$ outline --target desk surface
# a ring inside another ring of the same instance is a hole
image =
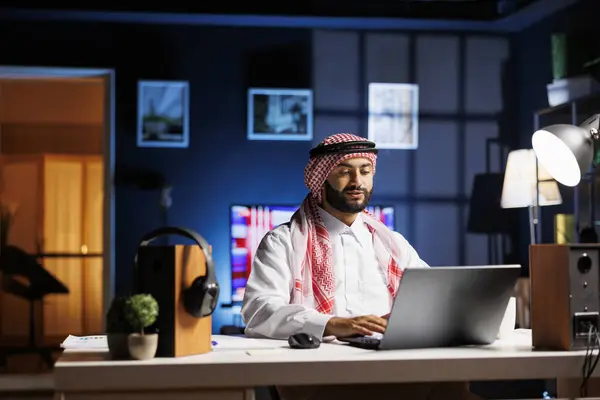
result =
[[[320,348],[309,350],[293,350],[283,341],[217,336],[212,337],[218,343],[210,353],[178,358],[157,358],[145,361],[110,361],[107,350],[65,351],[55,366],[56,391],[96,390],[169,389],[235,387],[250,387],[274,385],[381,383],[500,380],[526,379],[580,378],[585,351],[532,351],[530,330],[514,331],[511,336],[488,346],[472,347],[385,351],[377,351],[354,348],[338,342],[322,344]],[[594,377],[600,376],[600,372],[595,372]]]

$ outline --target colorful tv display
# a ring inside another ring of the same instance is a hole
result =
[[[299,206],[271,205],[233,205],[230,210],[231,220],[230,232],[231,238],[231,258],[232,302],[242,302],[246,283],[251,270],[252,262],[255,252],[260,242],[266,233],[281,224],[288,222]],[[394,212],[394,207],[375,205],[366,208],[370,213],[391,229],[395,229]]]

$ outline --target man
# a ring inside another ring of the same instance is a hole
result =
[[[284,339],[295,333],[308,333],[321,339],[325,336],[349,336],[355,334],[371,335],[376,332],[383,333],[387,321],[382,316],[388,314],[404,268],[427,266],[403,237],[363,211],[370,201],[376,167],[376,148],[363,138],[349,134],[337,134],[327,138],[311,152],[313,155],[305,169],[304,181],[310,192],[290,221],[272,230],[264,237],[257,250],[245,292],[242,314],[246,324],[246,334],[250,336]]]
[[[306,333],[321,339],[325,337],[345,337],[357,334],[368,335],[384,332],[389,314],[404,268],[428,266],[401,234],[393,231],[364,211],[370,201],[376,167],[377,150],[374,144],[359,136],[343,133],[330,136],[313,149],[304,173],[304,181],[310,192],[289,222],[279,226],[267,233],[257,249],[246,288],[242,310],[247,336],[286,339],[295,333]],[[341,396],[340,387],[327,394],[327,388],[303,387],[296,390],[293,397],[308,398],[324,398]],[[433,385],[416,385],[420,387],[406,394],[415,398],[432,395]],[[360,391],[353,387],[348,391],[357,396]],[[372,395],[377,390],[374,386],[367,391]],[[454,389],[443,388],[446,395]],[[399,395],[396,387],[393,398]]]

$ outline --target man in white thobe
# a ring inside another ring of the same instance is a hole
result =
[[[305,169],[304,180],[310,192],[290,221],[275,228],[265,235],[256,252],[245,292],[242,310],[247,336],[280,339],[299,333],[306,333],[322,340],[326,337],[346,337],[354,335],[370,335],[384,332],[389,312],[404,269],[415,267],[429,267],[402,235],[391,230],[365,211],[372,194],[377,150],[374,144],[359,136],[343,133],[330,136],[311,151],[311,156]],[[278,388],[283,398],[317,399],[333,397],[360,398],[377,393],[388,398],[433,398],[439,391],[447,399],[451,392],[460,392],[460,399],[471,398],[464,384],[417,385],[362,385],[319,387]]]

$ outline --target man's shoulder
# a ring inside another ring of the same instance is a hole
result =
[[[267,232],[262,239],[260,243],[259,248],[269,247],[274,244],[285,244],[289,242],[290,236],[291,222],[287,222],[281,224]]]
[[[290,235],[291,225],[291,221],[290,221],[283,223],[270,230],[267,234],[267,235],[278,236],[288,236]]]
[[[412,247],[412,246],[408,240],[399,232],[392,229],[390,229],[390,231],[396,240],[398,240],[400,244],[404,246],[407,245],[410,247]]]
[[[407,240],[400,232],[393,230],[390,231],[394,234],[392,235],[394,235],[399,238],[405,241]]]
[[[385,229],[393,235],[394,237],[398,238],[403,241],[406,241],[406,238],[399,232],[393,229],[388,226],[384,225]]]

